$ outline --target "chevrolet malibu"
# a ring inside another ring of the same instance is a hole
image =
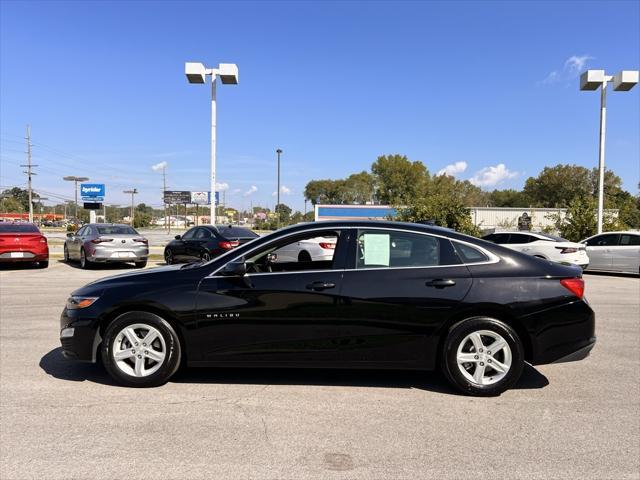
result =
[[[101,279],[73,292],[60,318],[60,337],[65,357],[94,363],[99,356],[113,379],[126,386],[145,387],[164,385],[180,366],[370,368],[441,370],[454,387],[467,394],[483,396],[498,395],[518,382],[525,362],[535,365],[584,359],[595,344],[594,314],[585,299],[581,269],[540,259],[446,229],[408,223],[363,221],[335,221],[296,225],[256,239],[207,262],[170,266]],[[332,258],[275,261],[273,252],[299,242],[312,241],[319,238],[335,238]]]

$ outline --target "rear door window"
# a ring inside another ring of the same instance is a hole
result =
[[[456,251],[463,263],[468,264],[479,263],[489,261],[489,257],[484,253],[480,250],[469,245],[453,241],[454,246]]]
[[[636,246],[640,245],[640,235],[624,234],[623,233],[620,237],[620,246]]]
[[[424,234],[387,230],[360,230],[358,236],[357,243],[356,268],[390,268],[413,267],[430,267],[448,265],[455,265],[460,263],[449,240]]]

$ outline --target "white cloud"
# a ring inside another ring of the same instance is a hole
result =
[[[216,191],[225,191],[229,189],[229,184],[225,182],[220,182],[222,183],[216,183]]]
[[[511,171],[502,163],[498,164],[499,165],[486,167],[476,172],[475,175],[468,180],[473,184],[480,187],[489,187],[497,185],[505,180],[517,177],[520,173]]]
[[[251,195],[257,191],[258,190],[257,186],[253,185],[243,194],[243,197],[247,197]]]
[[[456,174],[461,173],[465,171],[467,167],[467,163],[464,161],[459,161],[452,164],[447,165],[442,169],[437,172],[437,176],[445,175],[452,176],[456,176]]]
[[[568,72],[575,77],[581,73],[584,69],[588,61],[595,58],[588,55],[577,56],[575,55],[568,58],[565,63],[564,68]]]
[[[285,195],[290,195],[291,193],[291,189],[288,187],[284,185],[283,184],[280,188],[280,192]],[[272,196],[277,196],[277,191],[272,192]]]
[[[584,55],[573,55],[565,61],[562,69],[551,71],[540,83],[548,85],[560,82],[569,82],[573,80],[585,70],[588,62],[596,58],[586,54]]]
[[[169,162],[163,161],[156,164],[151,167],[154,171],[159,171],[167,167]]]
[[[235,189],[233,189],[231,193],[233,194],[237,194],[241,192],[241,189],[237,188]]]

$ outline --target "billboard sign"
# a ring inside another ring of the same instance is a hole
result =
[[[164,203],[169,204],[187,204],[191,203],[191,191],[164,191]]]
[[[104,201],[105,191],[105,184],[94,184],[84,183],[80,185],[81,200],[91,202],[99,202]]]
[[[210,192],[196,192],[192,191],[191,194],[191,204],[200,205],[208,205],[210,202]]]

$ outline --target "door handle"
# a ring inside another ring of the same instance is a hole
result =
[[[330,289],[335,287],[335,283],[329,282],[319,281],[315,281],[310,284],[306,285],[306,288],[310,290],[319,291],[327,289]]]
[[[424,284],[429,287],[442,288],[453,286],[457,283],[454,280],[450,279],[433,279],[435,280],[428,281]]]

